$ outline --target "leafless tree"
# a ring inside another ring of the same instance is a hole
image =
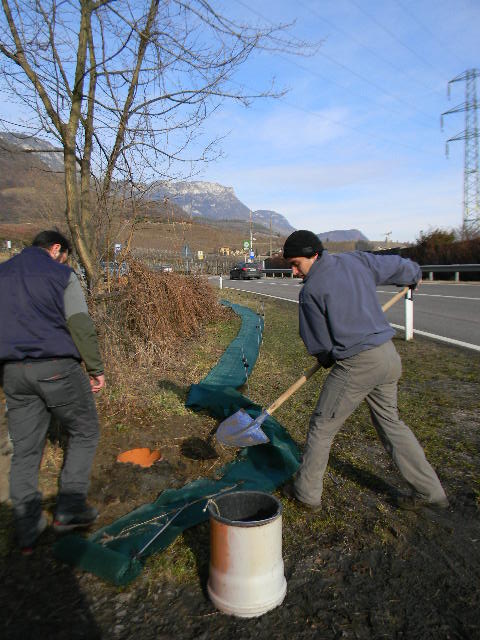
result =
[[[23,131],[40,132],[55,141],[63,153],[66,202],[65,215],[77,253],[90,281],[95,281],[99,234],[117,207],[119,197],[136,198],[147,181],[172,177],[180,164],[209,159],[215,152],[215,141],[206,144],[197,156],[187,155],[205,119],[227,98],[247,103],[256,97],[278,95],[273,86],[261,92],[250,91],[235,82],[234,73],[254,51],[261,49],[301,54],[308,52],[308,45],[288,36],[288,25],[253,27],[222,15],[209,0],[1,0],[3,13],[0,17],[0,76],[3,82],[3,91],[22,104],[21,113],[29,112],[31,117]]]

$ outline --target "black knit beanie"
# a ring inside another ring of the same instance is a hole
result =
[[[285,242],[283,250],[283,254],[284,258],[305,257],[309,258],[314,256],[316,253],[320,257],[323,251],[323,246],[317,235],[310,231],[306,230],[297,230],[290,235]]]

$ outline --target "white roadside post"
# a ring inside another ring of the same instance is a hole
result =
[[[219,289],[222,289],[223,288],[223,284],[222,275],[220,275],[219,278]]]
[[[413,339],[413,293],[412,289],[409,289],[405,296],[405,340],[407,341]]]

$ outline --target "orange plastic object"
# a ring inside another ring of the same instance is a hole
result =
[[[148,448],[137,448],[120,453],[117,457],[117,462],[128,463],[132,463],[144,467],[150,467],[156,462],[162,459],[162,453],[158,450],[151,450]]]

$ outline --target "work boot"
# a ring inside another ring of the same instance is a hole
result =
[[[306,511],[310,513],[318,513],[323,509],[321,504],[316,505],[312,505],[302,502],[296,495],[293,481],[289,480],[281,487],[280,491],[283,496],[295,502],[297,506],[302,508]]]
[[[84,496],[73,494],[71,495],[60,495],[58,500],[56,513],[54,518],[53,527],[54,531],[58,533],[62,533],[81,528],[88,528],[94,523],[98,516],[98,510],[94,507],[87,504]]]
[[[98,516],[98,510],[92,506],[86,505],[82,511],[67,513],[56,513],[53,524],[53,528],[56,533],[63,533],[71,531],[75,529],[88,528],[94,523]]]
[[[37,540],[47,527],[48,523],[47,519],[44,513],[42,512],[36,525],[29,533],[29,534],[19,538],[19,542],[20,550],[22,555],[27,556],[32,554],[34,550],[34,546]]]
[[[404,495],[406,494],[400,494],[395,497],[396,506],[401,509],[418,512],[425,508],[437,511],[447,510],[451,505],[446,497],[436,501],[429,501],[414,494]]]
[[[25,555],[32,553],[35,542],[43,532],[47,526],[47,520],[42,510],[40,493],[36,493],[30,500],[14,505],[14,518],[17,542],[20,548]]]

